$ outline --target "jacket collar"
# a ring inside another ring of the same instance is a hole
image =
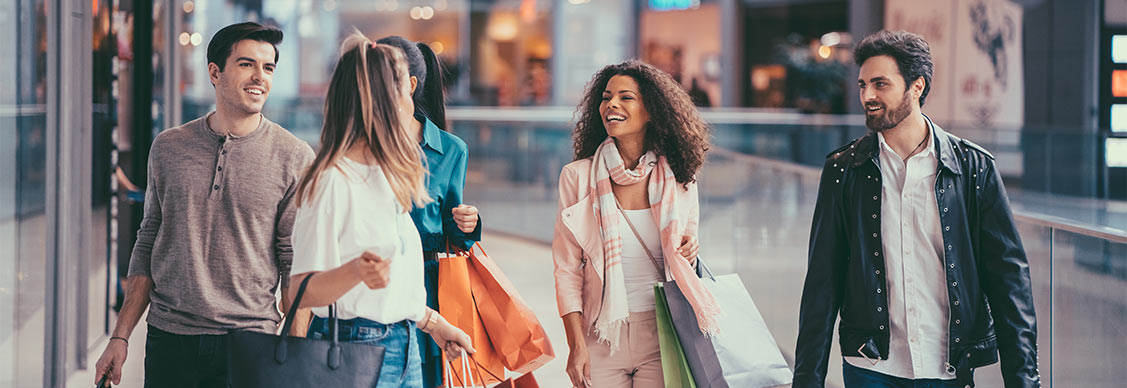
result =
[[[957,175],[962,175],[962,170],[953,144],[957,139],[943,130],[940,126],[936,124],[928,117],[923,115],[931,130],[933,146],[937,152],[940,168],[944,168]],[[838,155],[845,157],[847,152],[853,166],[857,166],[870,159],[876,166],[880,166],[879,157],[880,153],[878,135],[871,131],[851,145],[840,150]]]
[[[950,135],[928,117],[923,115],[932,129],[934,145],[939,156],[940,166],[948,170],[956,175],[962,175],[962,170],[961,165],[958,161],[958,156],[955,152],[955,148],[953,144],[956,140],[955,136]]]

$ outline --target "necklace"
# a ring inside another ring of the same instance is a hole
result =
[[[910,158],[912,156],[916,154],[917,150],[918,150],[925,144],[928,139],[929,135],[924,137],[918,145],[910,152],[908,157]]]

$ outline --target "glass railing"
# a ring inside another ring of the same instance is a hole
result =
[[[800,296],[807,263],[807,245],[821,164],[829,150],[865,132],[857,117],[824,116],[763,112],[706,112],[704,117],[715,125],[714,149],[700,175],[702,255],[717,273],[738,273],[750,291],[783,352],[793,364]],[[1038,318],[1040,370],[1046,386],[1119,387],[1127,378],[1127,354],[1122,351],[1127,324],[1127,204],[1117,201],[1085,200],[1053,195],[1028,195],[1019,189],[1010,189],[1015,215],[1030,263]],[[567,108],[515,109],[451,108],[451,128],[471,149],[465,201],[478,206],[488,229],[550,243],[556,213],[558,177],[561,167],[573,159],[569,124],[573,111]],[[1002,387],[998,364],[976,371],[979,387]],[[828,384],[840,386],[840,362],[831,362]]]

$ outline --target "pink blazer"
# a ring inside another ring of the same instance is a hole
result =
[[[560,175],[558,212],[555,224],[552,246],[557,304],[561,316],[578,311],[583,313],[585,324],[590,326],[601,306],[604,265],[603,243],[598,220],[591,202],[590,179],[591,157],[564,165]],[[687,232],[696,235],[699,216],[699,202],[696,195],[697,187],[694,183],[689,185],[692,202],[681,207],[687,213],[680,216],[691,221]]]

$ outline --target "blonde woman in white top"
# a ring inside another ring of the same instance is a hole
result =
[[[405,130],[414,110],[405,58],[400,49],[371,42],[357,32],[343,43],[342,55],[333,74],[328,91],[320,151],[298,187],[293,243],[294,253],[291,282],[297,284],[312,275],[300,305],[313,308],[314,317],[307,336],[321,338],[329,336],[327,305],[335,304],[340,323],[340,340],[385,346],[386,352],[377,387],[422,387],[420,356],[413,337],[416,327],[431,335],[453,359],[464,350],[473,354],[470,337],[425,305],[421,243],[408,209],[430,201],[423,184],[426,172],[418,146]]]

